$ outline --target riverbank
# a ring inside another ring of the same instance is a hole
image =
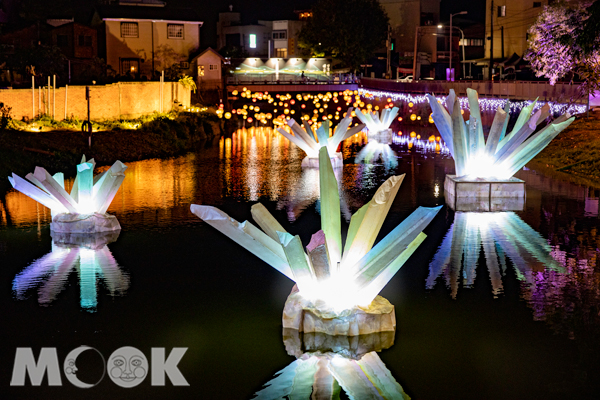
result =
[[[591,187],[600,188],[600,111],[591,112],[588,118],[585,114],[576,119],[566,130],[562,132],[533,160],[528,164],[529,168],[538,170],[548,176],[559,179],[568,180],[574,183]]]
[[[125,162],[145,159],[173,157],[196,149],[208,140],[223,134],[225,130],[225,121],[219,119],[213,114],[203,114],[183,113],[174,118],[160,117],[148,122],[138,129],[116,129],[93,132],[90,148],[88,134],[72,130],[58,130],[34,132],[21,130],[7,130],[0,132],[0,193],[11,188],[7,178],[13,172],[23,177],[29,172],[33,172],[36,166],[43,166],[51,173],[62,171],[67,176],[75,175],[75,165],[79,163],[83,153],[88,158],[94,158],[98,166],[109,165],[118,160]]]
[[[75,174],[74,167],[80,160],[83,153],[89,158],[94,158],[98,166],[109,165],[118,159],[124,162],[155,158],[168,158],[192,151],[203,145],[205,141],[221,135],[233,128],[224,124],[236,124],[233,120],[220,120],[215,116],[193,115],[181,115],[173,120],[158,118],[148,123],[141,129],[117,129],[94,132],[92,136],[92,147],[88,147],[88,135],[78,131],[60,130],[33,132],[8,130],[0,133],[0,193],[11,188],[7,178],[13,172],[21,176],[33,171],[36,165],[43,166],[51,172],[63,171],[68,177]],[[575,120],[572,125],[551,142],[549,146],[527,165],[528,168],[537,170],[548,176],[586,186],[600,188],[600,112],[591,112],[589,118],[583,115]]]

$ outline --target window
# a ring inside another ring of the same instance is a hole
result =
[[[497,17],[505,17],[506,15],[506,6],[504,5],[500,6],[499,5],[497,9],[498,13]]]
[[[122,22],[121,25],[121,37],[135,37],[135,38],[139,37],[138,30],[138,23],[136,22]]]
[[[287,37],[287,31],[283,30],[281,31],[273,31],[272,38],[275,39],[286,39]]]
[[[92,45],[92,38],[91,36],[83,35],[78,35],[78,46],[91,47]]]
[[[125,58],[121,60],[122,68],[122,74],[125,75],[130,73],[135,74],[139,72],[139,59],[135,58]]]
[[[60,47],[68,47],[68,35],[57,35],[57,46]]]
[[[287,58],[287,48],[278,48],[280,49],[276,49],[276,57],[279,58]]]
[[[250,34],[249,37],[249,47],[254,49],[255,47],[256,49],[256,34]]]
[[[200,77],[204,76],[204,65],[199,65],[198,68],[198,76]]]
[[[465,38],[463,42],[462,38],[460,41],[459,39],[459,46],[482,46],[484,45],[483,41],[484,43],[483,39],[471,39]]]
[[[183,24],[168,24],[167,27],[167,35],[168,39],[183,39],[184,37],[183,32],[184,34],[184,28]]]
[[[213,65],[212,63],[210,66],[209,64],[209,70],[216,70],[218,69],[218,65],[216,64]]]
[[[183,69],[189,69],[189,62],[180,62],[180,68]]]
[[[533,8],[540,8],[542,4],[541,2],[533,2]]]

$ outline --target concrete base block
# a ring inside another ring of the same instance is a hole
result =
[[[283,327],[293,329],[307,333],[322,333],[332,336],[342,335],[347,336],[353,336],[364,335],[381,332],[395,332],[396,326],[394,306],[381,296],[377,296],[370,305],[366,308],[356,306],[350,310],[345,310],[339,313],[335,313],[328,309],[321,309],[302,297],[295,286],[285,303],[282,321]]]
[[[112,215],[95,213],[89,214],[75,214],[63,213],[55,216],[50,226],[51,232],[66,233],[91,233],[112,231],[116,231],[121,229],[120,225],[116,217]]]
[[[374,140],[382,144],[388,144],[388,145],[392,144],[393,133],[391,129],[387,129],[385,130],[374,133],[370,132],[369,131],[368,136],[369,142]]]
[[[301,166],[304,168],[319,168],[319,157],[313,158],[309,158],[307,155],[302,161]],[[339,168],[343,168],[343,157],[342,153],[335,153],[334,156],[330,158],[330,160],[334,169]]]
[[[453,175],[447,175],[445,180],[444,187],[446,202],[450,207],[456,211],[519,211],[523,210],[525,202],[525,182],[519,179],[513,177],[507,180],[494,180],[479,178],[474,179],[470,178],[458,178]]]

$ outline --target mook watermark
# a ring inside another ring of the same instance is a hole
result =
[[[81,388],[92,388],[102,381],[107,374],[116,385],[126,388],[130,388],[140,385],[150,374],[151,386],[164,386],[166,375],[174,386],[190,386],[177,366],[188,348],[173,348],[167,357],[165,357],[165,348],[151,348],[151,364],[140,349],[128,346],[117,349],[106,359],[97,349],[87,346],[80,346],[71,351],[65,358],[62,367],[63,374],[72,385]],[[49,347],[41,348],[37,362],[31,348],[19,347],[16,351],[10,386],[25,386],[27,374],[32,386],[40,386],[47,372],[49,386],[62,386],[61,371],[57,354],[56,348]],[[77,365],[77,356],[86,351],[94,351],[99,354],[102,361],[102,375],[96,382],[84,382],[77,377],[77,372],[86,367]]]

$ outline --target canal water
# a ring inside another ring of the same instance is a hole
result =
[[[204,144],[202,149],[178,158],[128,163],[125,180],[108,211],[117,216],[123,230],[117,235],[100,238],[80,249],[66,247],[50,236],[50,211],[14,190],[0,196],[0,303],[1,329],[0,398],[47,399],[84,398],[95,399],[156,398],[245,399],[264,389],[261,398],[278,398],[286,393],[264,385],[297,359],[287,353],[281,326],[282,310],[294,283],[191,214],[190,204],[214,205],[239,221],[251,219],[250,206],[261,201],[290,233],[300,235],[305,245],[319,228],[318,171],[300,168],[303,152],[269,128],[251,128]],[[380,294],[395,306],[397,328],[392,345],[376,354],[388,371],[381,370],[381,381],[392,380],[414,399],[532,399],[597,398],[600,354],[600,283],[597,191],[549,178],[526,169],[517,175],[527,182],[526,203],[521,211],[494,213],[455,212],[446,205],[426,229],[427,238]],[[448,156],[405,141],[393,144],[397,164],[354,164],[354,158],[366,141],[360,134],[343,144],[344,168],[336,173],[340,184],[344,231],[351,217],[390,175],[407,174],[379,236],[379,240],[418,207],[445,205],[443,187],[445,175],[454,172],[453,162]],[[167,355],[175,348],[188,348],[176,366],[190,386],[174,386],[168,376],[164,386],[149,373],[140,385],[125,389],[103,376],[103,364],[114,351],[127,345],[141,350],[153,370],[153,348],[164,348]],[[61,386],[49,386],[47,377],[37,386],[10,386],[17,348],[32,348],[36,360],[41,348],[56,348],[60,367],[69,352],[83,344],[99,351],[85,351],[77,358],[79,380],[100,383],[87,390],[74,386],[61,371]]]

